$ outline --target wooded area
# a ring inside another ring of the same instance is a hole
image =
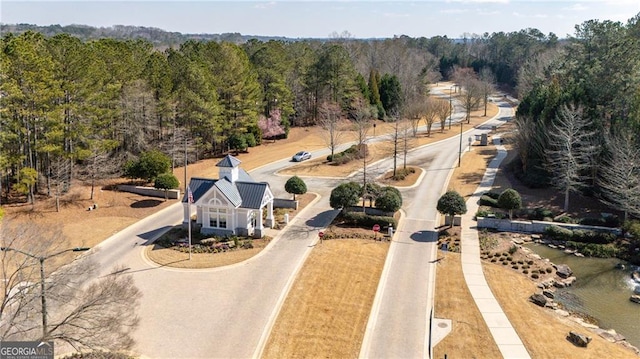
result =
[[[12,188],[34,200],[34,192],[54,195],[64,192],[78,180],[86,182],[121,176],[124,163],[149,150],[159,149],[172,159],[172,166],[183,165],[185,148],[191,161],[259,144],[263,137],[286,136],[290,126],[324,125],[338,117],[361,123],[363,116],[393,121],[399,118],[410,118],[414,128],[421,118],[429,127],[435,120],[434,112],[442,119],[449,109],[440,101],[428,100],[428,84],[444,79],[452,80],[462,88],[460,102],[467,112],[486,103],[495,83],[507,91],[517,92],[523,100],[518,115],[521,125],[521,169],[531,183],[547,183],[551,176],[546,167],[547,132],[562,105],[571,103],[590,118],[601,144],[613,129],[627,128],[636,142],[640,109],[638,38],[638,15],[627,24],[591,21],[576,27],[576,36],[562,41],[554,34],[545,35],[536,29],[467,36],[461,39],[397,37],[392,39],[360,40],[345,32],[323,40],[250,40],[243,42],[192,40],[166,43],[141,39],[79,38],[63,33],[48,37],[37,32],[7,33],[1,40],[0,64],[3,69],[0,86],[0,199],[7,200]],[[597,155],[589,156],[590,188],[598,188],[599,169],[611,154],[605,147]]]

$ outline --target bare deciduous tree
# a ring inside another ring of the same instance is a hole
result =
[[[640,149],[637,143],[630,134],[611,136],[608,140],[608,147],[609,153],[605,162],[600,168],[600,177],[598,183],[602,191],[603,198],[603,202],[623,211],[625,222],[628,218],[628,214],[632,214],[640,217]]]
[[[319,112],[320,116],[319,121],[320,127],[325,130],[324,140],[331,152],[331,157],[333,158],[336,148],[341,144],[342,136],[342,131],[340,131],[340,119],[341,111],[340,106],[336,103],[324,102],[319,107]]]
[[[438,115],[438,109],[437,107],[441,101],[432,98],[428,98],[426,102],[424,117],[425,124],[427,128],[427,136],[430,137],[431,135],[431,131],[432,127],[435,122],[436,118]]]
[[[87,282],[97,268],[97,264],[88,256],[83,256],[64,266],[59,265],[70,257],[57,255],[67,251],[55,247],[62,243],[60,232],[32,225],[28,226],[5,222],[0,228],[2,232],[1,273],[2,300],[0,304],[0,340],[10,341],[35,340],[64,342],[77,350],[88,349],[119,350],[131,348],[134,343],[131,334],[138,324],[136,313],[140,295],[130,276],[117,269],[112,274]],[[41,273],[46,267],[47,275],[42,288]],[[42,293],[46,293],[46,308],[42,301]]]
[[[463,69],[456,69],[454,76],[455,80],[461,87],[461,92],[459,98],[460,103],[465,110],[467,123],[470,123],[471,112],[476,109],[477,109],[482,100],[482,92],[480,82],[472,69],[468,68]]]
[[[434,108],[437,115],[440,121],[440,129],[443,133],[446,125],[446,121],[451,114],[451,107],[446,100],[439,99],[434,102]]]
[[[484,108],[484,115],[482,116],[487,116],[487,109],[489,97],[495,90],[495,76],[491,70],[491,69],[487,67],[483,67],[480,71],[480,78],[479,87]]]
[[[554,187],[562,191],[565,197],[564,204],[564,212],[569,210],[569,192],[578,190],[583,185],[583,178],[582,171],[589,166],[589,159],[595,149],[593,142],[594,132],[590,120],[582,116],[582,110],[573,106],[564,105],[560,110],[548,133],[548,149],[546,153],[546,168],[552,174]]]

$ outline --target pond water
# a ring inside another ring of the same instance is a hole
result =
[[[585,258],[567,254],[561,250],[553,249],[543,245],[531,244],[526,246],[536,253],[556,264],[567,264],[573,271],[577,279],[573,286],[563,289],[558,289],[556,300],[570,310],[587,314],[597,320],[601,328],[608,329],[614,329],[625,337],[630,344],[640,348],[640,304],[632,303],[629,299],[636,285],[631,276],[632,268],[627,265],[626,270],[616,269],[615,266],[622,261],[615,259]],[[638,270],[638,266],[632,269]]]

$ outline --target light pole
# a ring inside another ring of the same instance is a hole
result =
[[[460,121],[460,135],[459,148],[459,152],[458,167],[462,166],[461,165],[461,161],[462,145],[463,124],[463,121]]]
[[[47,337],[47,320],[46,299],[45,278],[44,265],[44,261],[48,259],[67,252],[80,252],[89,250],[91,248],[85,247],[79,247],[68,249],[46,256],[37,256],[27,252],[17,249],[9,247],[0,247],[0,251],[14,251],[22,254],[31,258],[37,259],[40,264],[40,274],[41,278],[40,282],[41,296],[42,322],[42,340],[44,341]]]

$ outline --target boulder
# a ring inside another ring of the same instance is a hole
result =
[[[554,299],[555,295],[554,291],[546,289],[544,290],[543,290],[542,294],[546,297],[550,299]]]
[[[575,332],[571,331],[567,337],[568,340],[575,345],[581,347],[587,347],[587,345],[591,342],[592,338],[582,334]]]
[[[566,278],[570,277],[573,273],[569,266],[565,264],[561,264],[556,266],[556,274],[562,278]]]
[[[543,307],[547,304],[548,298],[543,295],[539,293],[538,293],[531,295],[529,299],[530,301],[539,306]]]
[[[567,317],[571,314],[568,311],[560,309],[556,309],[555,312],[559,315],[563,317]]]
[[[635,295],[635,294],[630,297],[630,301],[635,303],[640,304],[640,295]]]
[[[636,285],[634,289],[634,294],[639,294],[640,296],[640,285]]]

